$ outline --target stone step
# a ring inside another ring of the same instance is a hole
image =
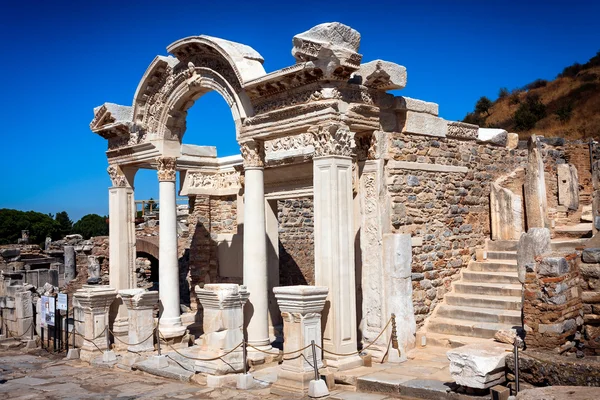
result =
[[[483,271],[476,271],[462,270],[462,282],[479,282],[498,283],[519,284],[520,282],[518,279],[518,273],[510,271],[495,272]]]
[[[580,223],[573,225],[560,225],[555,227],[555,233],[559,236],[573,238],[588,238],[592,236],[592,223]]]
[[[551,242],[551,246],[552,250],[557,251],[574,251],[576,247],[581,247],[585,245],[589,239],[583,238],[585,239],[576,239],[561,238],[557,239],[553,239]]]
[[[454,335],[446,333],[436,333],[421,329],[416,334],[416,343],[418,348],[438,347],[453,348],[461,347],[470,344],[489,343],[490,339],[486,339],[466,336]]]
[[[488,295],[495,296],[511,296],[520,297],[522,288],[520,284],[491,283],[471,282],[464,282],[458,281],[453,283],[455,293]]]
[[[487,295],[465,294],[450,292],[443,297],[448,305],[480,307],[486,308],[508,310],[521,310],[521,296],[491,296]]]
[[[489,251],[517,251],[518,240],[486,240],[486,249]]]
[[[458,320],[446,318],[441,318],[435,317],[428,322],[427,331],[435,333],[458,335],[459,336],[467,336],[483,338],[493,338],[495,334],[498,330],[505,330],[513,328],[513,326],[509,324],[505,324],[485,322],[479,322],[464,320]]]
[[[514,310],[504,310],[488,308],[483,308],[464,306],[454,306],[445,304],[441,304],[437,311],[436,317],[461,320],[466,320],[474,322],[485,322],[515,325],[521,325],[521,312]]]
[[[487,251],[487,260],[512,260],[516,261],[517,259],[517,252],[515,251]]]
[[[500,272],[517,272],[517,264],[516,260],[487,260],[485,261],[470,261],[467,270],[472,271]]]

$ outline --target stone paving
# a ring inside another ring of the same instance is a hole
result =
[[[234,386],[222,388],[207,388],[201,378],[192,383],[162,378],[139,371],[123,370],[115,367],[107,369],[76,360],[68,361],[63,359],[63,355],[55,355],[39,349],[26,353],[22,350],[11,349],[0,352],[0,399],[178,399],[257,399],[270,400],[284,398],[270,393],[270,384],[276,380],[278,366],[267,367],[253,372],[257,388],[246,391],[237,391]],[[330,399],[351,400],[378,400],[396,398],[428,398],[427,393],[443,397],[447,394],[452,381],[448,369],[448,362],[445,356],[446,348],[433,347],[410,351],[408,361],[400,364],[375,364],[370,368],[362,367],[336,374],[339,383],[331,393]],[[379,393],[364,393],[356,392],[357,385],[360,390]]]

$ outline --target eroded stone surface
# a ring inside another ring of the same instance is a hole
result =
[[[474,345],[467,345],[447,352],[448,359],[450,360],[450,372],[456,383],[467,387],[483,389],[505,382],[504,370],[505,366],[506,351],[507,347],[499,345],[488,345],[476,344]]]

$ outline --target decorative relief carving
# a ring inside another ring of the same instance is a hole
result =
[[[107,170],[113,186],[116,187],[123,187],[127,185],[127,181],[125,176],[119,167],[115,164],[110,164]]]
[[[337,155],[351,157],[354,146],[354,136],[346,125],[339,123],[330,123],[328,124],[320,125],[309,129],[309,133],[313,134],[315,151],[315,156],[319,157],[320,156]]]
[[[286,93],[283,95],[278,95],[259,103],[255,107],[255,111],[257,114],[264,113],[278,109],[320,100],[324,97],[322,93],[318,88],[312,87],[310,89],[292,93]]]
[[[189,184],[189,188],[216,189],[223,189],[238,188],[241,186],[240,177],[240,172],[236,171],[212,174],[200,171],[190,171],[188,174]]]
[[[176,158],[172,157],[158,157],[156,160],[158,164],[157,168],[158,180],[161,181],[176,181]]]
[[[464,139],[476,140],[478,136],[478,127],[479,126],[460,122],[449,122],[447,128],[447,132],[446,137],[453,137],[457,138]]]
[[[264,146],[262,142],[256,141],[249,141],[241,144],[240,146],[241,152],[243,159],[244,168],[254,167],[255,168],[260,168],[264,167],[264,160],[265,156],[264,151]]]
[[[376,136],[373,133],[369,134],[355,135],[356,153],[357,159],[361,161],[369,159],[375,159],[376,149]]]
[[[266,154],[284,151],[297,150],[309,147],[313,144],[312,135],[307,133],[293,136],[288,136],[264,142],[265,152]]]

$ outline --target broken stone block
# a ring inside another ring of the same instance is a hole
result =
[[[577,170],[575,166],[570,164],[557,164],[558,186],[558,204],[565,206],[570,210],[577,210],[579,207],[579,183]]]
[[[518,239],[522,232],[522,224],[523,226],[522,216],[521,197],[509,190],[501,187],[497,183],[492,183],[490,193],[490,205],[492,240],[511,240]]]
[[[505,361],[507,353],[506,351],[509,347],[496,344],[471,344],[451,350],[446,353],[450,363],[450,374],[457,384],[472,388],[485,389],[505,382]]]
[[[401,89],[406,86],[407,76],[405,67],[391,62],[380,60],[376,60],[360,65],[360,69],[354,74],[362,78],[362,84],[368,87],[376,88],[380,90],[386,90]]]
[[[582,260],[586,263],[599,263],[600,261],[600,248],[587,248],[589,249],[584,249],[582,253]]]
[[[566,274],[569,270],[569,266],[566,259],[563,257],[544,257],[538,265],[537,274],[543,276],[548,276],[555,277],[560,276]]]
[[[407,111],[405,123],[402,129],[402,133],[418,134],[423,135],[441,137],[446,137],[448,126],[448,122],[441,118],[428,114],[411,111]]]
[[[549,228],[549,223],[547,215],[547,206],[546,187],[544,173],[544,166],[541,154],[541,149],[536,135],[532,135],[529,140],[528,145],[528,161],[526,171],[524,190],[525,197],[527,226],[530,228]]]
[[[527,269],[533,270],[533,266],[535,265],[535,257],[550,253],[551,251],[551,243],[550,230],[545,228],[531,228],[528,232],[522,234],[519,240],[517,255],[517,259],[518,277],[520,282],[524,283]]]
[[[517,133],[508,133],[507,137],[507,141],[506,146],[508,149],[516,149],[518,146],[519,141],[519,137]]]
[[[302,33],[298,34],[293,37],[293,44],[292,55],[296,58],[297,62],[304,62],[311,61],[327,75],[335,73],[339,73],[338,67],[348,67],[353,70],[358,69],[362,57],[358,52],[361,37],[359,33],[350,27],[338,22],[320,24]]]
[[[489,143],[498,145],[502,146],[506,146],[507,138],[508,134],[506,130],[501,129],[489,128],[479,128],[478,133],[477,141],[480,143]]]

